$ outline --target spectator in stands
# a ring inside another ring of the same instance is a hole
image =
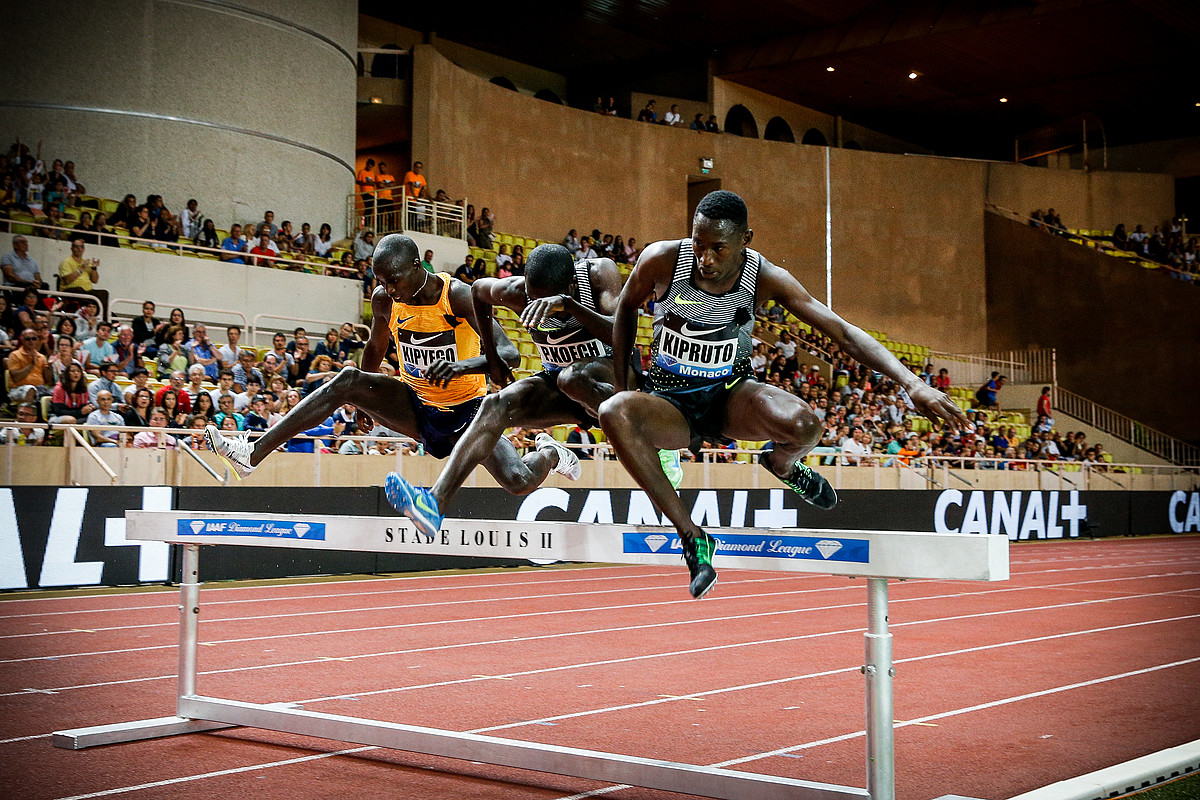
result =
[[[157,345],[155,341],[155,335],[161,328],[165,327],[165,323],[155,317],[156,306],[153,301],[147,300],[142,303],[142,315],[132,320],[133,341],[140,345],[145,345],[144,355],[152,357],[157,353]]]
[[[58,381],[68,365],[75,362],[82,366],[82,362],[77,355],[76,351],[77,345],[71,336],[57,336],[56,341],[55,352],[48,359],[48,363],[51,369],[54,382]]]
[[[154,239],[154,221],[151,217],[148,207],[143,205],[138,207],[134,218],[130,222],[128,226],[130,236],[141,239]]]
[[[711,114],[705,124],[705,129],[707,132],[720,133],[720,127],[718,123],[716,115]]]
[[[203,214],[201,214],[198,208],[198,201],[195,199],[189,199],[186,204],[185,210],[181,213],[180,228],[180,235],[194,241],[199,235],[203,227],[206,220]]]
[[[90,212],[84,211],[80,215],[79,222],[73,227],[70,236],[72,240],[76,237],[82,238],[86,244],[98,244],[99,237],[95,235],[93,217]]]
[[[17,427],[8,427],[0,429],[0,444],[7,444],[11,437],[15,446],[36,446],[43,445],[45,441],[45,429],[32,427],[38,420],[38,413],[37,406],[31,402],[19,404],[16,414]]]
[[[1129,249],[1129,236],[1124,223],[1119,223],[1114,229],[1110,239],[1113,245],[1116,249],[1124,251]]]
[[[333,247],[333,241],[331,231],[331,227],[329,223],[323,223],[320,228],[318,233],[312,243],[312,253],[317,256],[327,258]]]
[[[339,328],[328,328],[323,341],[318,343],[314,351],[315,356],[326,355],[337,361],[339,352]]]
[[[421,266],[429,273],[433,273],[436,271],[432,263],[434,256],[434,251],[430,250],[426,250],[421,261]]]
[[[511,265],[512,261],[511,255],[509,253],[508,245],[502,244],[496,257],[495,262],[497,270]]]
[[[696,113],[693,120],[689,126],[690,130],[701,132],[705,132],[705,126],[702,113]]]
[[[265,231],[268,235],[269,239],[273,240],[277,237],[279,229],[274,222],[274,212],[267,209],[264,213],[263,219],[254,226],[253,234],[256,239]]]
[[[271,267],[275,265],[275,261],[271,247],[271,236],[264,230],[258,237],[258,242],[249,252],[251,257],[250,260],[251,265],[266,267]]]
[[[138,389],[146,389],[151,391],[151,405],[153,405],[153,390],[150,384],[150,376],[148,370],[144,367],[139,367],[134,369],[130,377],[134,383],[124,389],[124,402],[128,404]]]
[[[996,372],[992,372],[991,378],[976,391],[974,408],[994,410],[999,410],[997,395],[1008,378]]]
[[[186,375],[184,371],[177,370],[169,373],[169,385],[158,389],[155,394],[155,404],[166,407],[165,396],[168,392],[173,392],[180,410],[186,413],[190,413],[191,407],[190,396],[185,392]]]
[[[486,262],[481,258],[476,258],[470,267],[465,263],[458,268],[454,273],[454,277],[466,283],[471,284],[480,278],[486,277]]]
[[[86,418],[96,407],[90,398],[83,370],[78,363],[73,362],[67,366],[51,393],[50,415],[47,421],[53,424],[74,424]]]
[[[596,250],[592,247],[593,241],[591,237],[585,236],[581,239],[579,251],[573,256],[577,262],[579,261],[598,258]]]
[[[95,334],[99,316],[99,304],[94,301],[81,301],[77,310],[71,318],[75,326],[76,331],[75,336],[76,341],[83,341]]]
[[[218,356],[215,346],[208,338],[206,325],[198,323],[194,326],[192,339],[187,343],[187,347],[191,354],[191,360],[192,364],[201,366],[207,378],[213,381],[217,379],[219,372]]]
[[[393,211],[395,206],[393,191],[398,185],[394,176],[390,172],[386,163],[381,161],[378,166],[378,170],[376,178],[376,198],[378,206],[378,213],[387,214]],[[421,187],[415,187],[411,193],[405,185],[404,190],[414,198],[421,195]]]
[[[404,190],[406,195],[414,198],[422,196],[426,189],[427,185],[427,181],[423,174],[423,163],[420,161],[415,161],[412,166],[412,169],[405,174],[404,179]]]
[[[10,403],[35,402],[39,396],[49,395],[53,381],[53,375],[46,356],[37,351],[38,335],[34,329],[24,329],[19,338],[19,347],[10,354],[6,363]]]
[[[102,212],[97,212],[92,229],[95,233],[95,242],[98,246],[113,247],[119,247],[118,237],[114,233],[113,229],[109,226],[107,215]]]
[[[313,357],[310,368],[298,384],[303,390],[303,394],[306,396],[322,386],[337,375],[337,371],[332,358],[327,355],[318,355]]]
[[[126,323],[118,326],[116,340],[113,344],[115,352],[115,362],[120,373],[127,377],[131,376],[135,370],[143,366],[143,357],[145,353],[145,346],[135,343],[132,327]],[[121,395],[118,393],[114,395],[120,401]]]
[[[193,238],[193,244],[203,247],[214,249],[221,248],[222,244],[216,229],[214,220],[209,219],[205,219],[200,229]]]
[[[256,367],[255,352],[243,348],[238,354],[237,363],[232,369],[234,377],[234,386],[238,389],[243,389],[247,386],[247,382],[252,379],[257,380],[261,387],[267,385],[263,372]]]
[[[294,242],[295,234],[292,228],[292,224],[290,220],[285,220],[280,226],[275,236],[273,237],[277,252],[293,253],[296,249]]]
[[[217,404],[218,411],[213,418],[216,425],[221,428],[225,419],[231,417],[233,418],[236,430],[245,430],[245,417],[241,414],[236,412],[234,408],[234,399],[232,395],[224,395],[219,397]]]
[[[1141,224],[1136,226],[1134,231],[1128,235],[1128,249],[1142,255],[1146,255],[1149,237]]]
[[[190,339],[190,329],[186,322],[184,311],[180,308],[173,308],[169,314],[166,324],[160,323],[155,326],[155,337],[156,343],[160,346],[166,338],[168,333],[168,329],[172,326],[177,326],[183,328],[185,341]]]
[[[581,247],[581,243],[579,238],[575,229],[571,229],[561,244],[570,252],[573,258],[578,253]]]
[[[158,430],[154,431],[141,431],[134,435],[133,442],[133,448],[156,448],[161,447],[169,449],[177,447],[177,439],[172,435]],[[148,426],[157,429],[165,429],[168,425],[168,419],[165,411],[160,408],[154,408],[149,413]]]
[[[657,123],[658,119],[657,114],[655,109],[656,105],[656,100],[650,99],[643,109],[639,111],[635,121],[642,122]]]
[[[316,235],[312,233],[311,226],[307,221],[301,224],[301,231],[293,237],[292,241],[293,251],[303,255],[310,256],[315,254],[315,249]]]
[[[592,447],[596,442],[595,438],[589,429],[584,428],[577,424],[573,426],[567,437],[566,442],[569,445],[578,445],[578,447],[571,447],[572,450],[580,460],[592,460],[594,457],[594,448]]]
[[[138,219],[139,215],[139,211],[135,195],[131,194],[127,194],[115,210],[108,221],[113,227],[120,227],[131,228]]]
[[[147,388],[141,388],[134,392],[130,403],[121,411],[125,425],[135,427],[148,427],[150,414],[155,408],[153,404],[153,392]],[[94,389],[97,382],[93,382],[89,390]],[[166,424],[166,419],[164,415],[163,428]],[[120,396],[114,393],[114,397]]]
[[[113,396],[111,392],[102,391],[97,394],[97,408],[88,414],[86,420],[86,425],[124,426],[124,418],[113,409]],[[121,433],[115,430],[103,430],[99,431],[90,431],[90,437],[93,444],[102,447],[117,447]]]
[[[249,409],[245,414],[244,420],[245,430],[256,431],[264,431],[270,426],[272,413],[267,407],[267,401],[264,395],[256,394],[251,401]]]
[[[663,124],[676,127],[682,127],[682,118],[677,104],[672,104],[668,112],[664,115]]]
[[[94,283],[99,279],[98,269],[99,259],[85,257],[85,238],[76,234],[71,241],[71,255],[61,263],[58,268],[59,282],[59,290],[64,291],[91,292],[94,287]]]
[[[375,249],[375,235],[373,231],[367,228],[362,228],[354,239],[352,252],[354,261],[362,261],[372,257]]]
[[[238,399],[239,393],[235,391],[234,382],[234,377],[232,369],[222,368],[219,373],[217,380],[217,387],[209,392],[214,403],[219,407],[221,397],[228,396],[234,399],[235,410],[239,403]],[[245,400],[243,397],[243,405],[245,405]]]
[[[0,258],[0,269],[3,273],[5,287],[25,287],[35,289],[47,289],[49,285],[42,281],[38,262],[28,255],[28,241],[25,235],[17,234],[12,239],[13,250]]]
[[[513,257],[513,262],[510,268],[511,274],[514,276],[523,276],[525,273],[526,261],[523,252],[515,252],[520,248],[516,248]]]
[[[232,325],[227,328],[226,344],[218,349],[218,359],[222,366],[232,369],[234,365],[238,362],[240,349],[240,339],[242,331],[239,325]]]
[[[106,321],[100,321],[96,323],[95,335],[84,340],[81,345],[80,353],[87,372],[98,375],[100,365],[107,361],[116,361],[116,350],[109,341],[111,335],[112,325]]]
[[[176,325],[172,325],[165,329],[164,341],[159,345],[156,359],[159,375],[180,371],[186,372],[191,365],[191,352],[186,343],[186,328]]]
[[[356,173],[355,179],[357,189],[361,196],[364,207],[364,214],[372,215],[375,205],[374,195],[376,180],[374,173],[375,163],[374,159],[368,158],[363,168]]]
[[[343,364],[347,361],[352,360],[353,355],[365,346],[365,342],[359,335],[353,324],[349,322],[344,322],[339,331],[338,354],[338,362]]]

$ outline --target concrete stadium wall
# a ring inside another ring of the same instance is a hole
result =
[[[996,214],[988,214],[985,222],[987,259],[988,349],[993,351],[1037,347],[1056,347],[1058,378],[1063,387],[1178,438],[1189,440],[1200,438],[1200,421],[1195,412],[1195,399],[1200,393],[1200,376],[1194,368],[1195,354],[1200,348],[1200,334],[1195,323],[1200,311],[1200,292],[1194,287],[1041,232]]]
[[[193,196],[219,227],[260,218],[265,209],[275,210],[277,221],[331,223],[337,236],[345,231],[345,197],[353,191],[357,13],[353,0],[247,0],[238,6],[194,1],[112,0],[107,2],[50,0],[23,6],[7,16],[11,41],[38,42],[13,62],[0,89],[0,127],[7,137],[16,133],[35,150],[40,138],[44,159],[75,160],[78,175],[90,193],[117,198],[132,192],[142,201],[149,193],[162,194],[168,207],[178,213]]]
[[[239,312],[251,324],[259,314],[271,315],[260,320],[259,326],[290,330],[300,324],[310,331],[311,342],[319,341],[328,327],[362,319],[362,284],[357,280],[295,273],[283,270],[233,264],[212,260],[120,248],[88,246],[84,256],[100,259],[98,289],[108,290],[110,301],[125,298],[136,302],[115,304],[116,317],[126,320],[140,314],[140,301],[147,299],[155,301],[159,318],[164,320],[173,306],[183,307],[187,320],[208,322],[211,339],[221,343],[226,339],[223,325],[240,324]],[[43,280],[53,286],[59,264],[70,255],[69,243],[29,236],[29,254],[38,261]],[[0,233],[0,254],[10,252],[12,235]],[[251,343],[260,346],[270,345],[269,334]],[[189,305],[222,310],[205,312],[189,310]]]
[[[721,180],[721,187],[741,193],[750,207],[755,247],[796,275],[818,299],[825,300],[825,158],[828,149],[832,189],[833,308],[855,324],[888,332],[892,339],[917,342],[952,352],[982,352],[988,345],[983,210],[987,201],[1027,210],[1052,203],[1072,226],[1141,213],[1149,217],[1173,206],[1173,188],[1169,176],[1077,172],[798,145],[653,126],[549,104],[498,88],[454,65],[429,45],[414,50],[413,156],[424,161],[431,185],[464,187],[473,204],[496,211],[496,230],[558,241],[570,228],[618,232],[642,243],[685,236],[689,229],[687,191],[689,177]],[[753,90],[725,86],[722,103],[752,96]],[[762,113],[752,108],[761,131],[778,107],[764,105]],[[712,173],[700,176],[700,158],[714,158]],[[808,121],[786,117],[799,138]],[[719,118],[728,109],[714,102]]]

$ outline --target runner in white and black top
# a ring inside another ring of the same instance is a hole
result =
[[[600,406],[600,421],[621,462],[678,530],[692,579],[690,590],[694,597],[702,597],[717,581],[710,559],[718,543],[692,520],[686,507],[663,476],[655,452],[661,448],[696,447],[701,439],[771,440],[774,448],[759,458],[762,465],[811,504],[828,510],[838,499],[830,483],[800,460],[819,440],[823,426],[807,403],[785,390],[754,380],[749,362],[754,309],[776,300],[787,310],[833,340],[847,355],[895,380],[907,392],[915,408],[927,417],[970,427],[969,421],[948,396],[921,381],[876,341],[813,298],[792,275],[749,248],[753,236],[744,202],[733,192],[719,191],[708,194],[696,208],[691,239],[653,243],[643,251],[619,298],[614,322],[613,363],[617,394]],[[635,333],[637,310],[650,295],[655,299],[656,321],[652,365],[644,392],[629,391],[628,360]]]
[[[613,314],[623,281],[614,261],[605,257],[574,263],[568,249],[556,244],[542,244],[530,253],[524,276],[478,280],[471,286],[476,314],[486,332],[481,334],[482,348],[489,358],[491,379],[503,390],[485,397],[477,415],[456,444],[443,471],[431,489],[413,487],[397,477],[407,495],[415,498],[414,503],[399,509],[427,532],[435,532],[456,493],[476,466],[487,461],[506,429],[513,426],[546,427],[562,424],[597,425],[598,406],[614,393],[611,353]],[[491,344],[492,306],[503,306],[517,312],[539,350],[543,371],[513,382],[513,375]],[[547,456],[534,463],[543,471],[531,489],[543,480],[551,469],[575,480],[582,474],[578,456],[544,432],[535,439],[536,448]]]

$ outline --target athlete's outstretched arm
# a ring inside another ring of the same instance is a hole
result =
[[[483,278],[476,280],[470,287],[477,330],[480,336],[482,352],[488,363],[488,373],[493,382],[502,387],[514,381],[511,369],[515,364],[506,363],[497,351],[495,332],[498,326],[493,318],[492,307],[499,304],[519,311],[524,299],[523,278],[513,277],[508,279]]]
[[[372,324],[368,341],[364,347],[361,363],[361,370],[369,372],[377,372],[382,361],[387,352],[389,339],[391,334],[389,325],[392,311],[392,301],[381,286],[375,288],[371,295],[372,313]]]
[[[677,242],[656,242],[646,247],[639,258],[638,262],[621,291],[616,303],[612,342],[613,352],[614,388],[617,393],[628,390],[629,358],[635,341],[638,310],[647,297],[653,294],[657,297],[659,288],[669,285],[678,247]]]
[[[831,338],[842,350],[856,360],[895,380],[908,394],[914,406],[921,414],[934,421],[940,418],[957,425],[973,430],[973,426],[962,411],[946,394],[926,384],[903,365],[885,348],[859,328],[849,323],[813,297],[790,273],[764,259],[760,274],[757,307],[773,299],[779,302],[794,315]]]
[[[443,386],[456,376],[488,372],[488,360],[486,354],[482,352],[478,356],[455,362],[439,361],[430,366],[426,373],[427,379],[432,383]],[[477,322],[471,286],[460,281],[452,280],[449,294],[451,309],[455,316],[466,320],[476,332],[480,333],[480,326]],[[493,337],[497,353],[502,360],[511,367],[519,364],[520,354],[496,320],[490,318],[491,326],[489,332]]]

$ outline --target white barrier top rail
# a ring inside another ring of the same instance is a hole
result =
[[[591,523],[446,519],[439,536],[430,539],[417,531],[406,517],[282,515],[265,512],[127,511],[127,538],[190,544],[216,544],[417,554],[663,565],[679,565],[681,553],[679,536],[670,528]],[[710,530],[719,541],[714,562],[717,567],[844,575],[860,577],[1000,581],[1009,579],[1008,537],[977,534],[943,534],[922,532],[795,529],[724,528]]]

